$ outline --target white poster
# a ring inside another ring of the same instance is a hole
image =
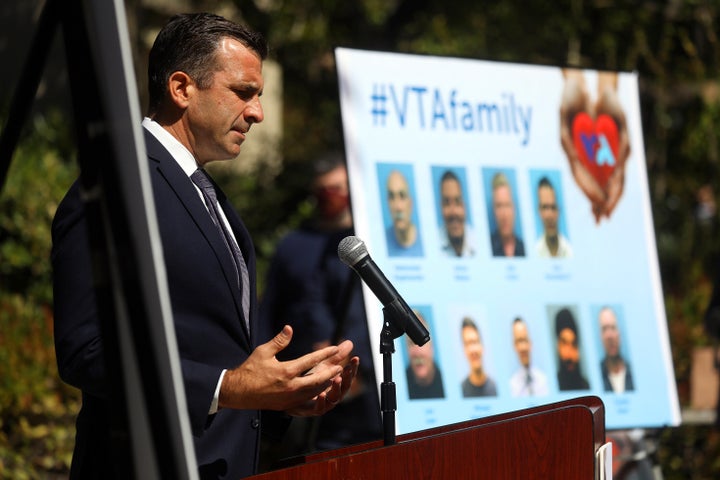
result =
[[[371,257],[428,327],[432,342],[421,348],[409,344],[406,336],[396,339],[392,375],[397,387],[397,432],[404,433],[586,395],[597,395],[605,401],[607,429],[677,425],[680,420],[649,199],[636,74],[564,70],[554,67],[337,49],[341,104],[356,235],[365,242]],[[383,379],[379,342],[383,319],[382,305],[367,287],[364,291],[378,383]]]

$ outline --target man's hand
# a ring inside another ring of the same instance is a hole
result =
[[[286,413],[295,416],[313,416],[322,415],[336,406],[344,397],[351,387],[357,374],[359,363],[359,357],[352,357],[349,363],[345,366],[341,375],[334,378],[331,386],[320,394],[303,403],[295,408],[287,409]]]
[[[352,342],[347,340],[336,346],[329,346],[291,361],[281,362],[276,358],[277,353],[287,347],[292,337],[292,328],[286,325],[281,332],[270,341],[256,348],[247,360],[236,368],[226,372],[220,389],[219,404],[220,408],[279,410],[294,415],[320,415],[329,410],[342,399],[349,388],[356,374],[359,363],[358,357],[350,357],[353,346]]]
[[[582,163],[574,143],[572,129],[573,120],[578,113],[585,112],[592,115],[592,110],[589,101],[589,96],[582,72],[578,70],[569,69],[563,71],[565,82],[561,98],[560,113],[560,141],[569,163],[574,178],[577,184],[590,201],[595,219],[599,222],[607,200],[607,194],[592,175]]]
[[[627,160],[630,154],[630,145],[626,117],[617,94],[617,75],[606,73],[600,76],[600,93],[597,105],[597,114],[607,114],[614,120],[618,128],[618,149],[615,168],[606,185],[607,200],[603,207],[602,215],[609,218],[621,198],[624,188],[624,173]]]
[[[598,97],[595,104],[590,103],[582,72],[579,70],[567,69],[562,71],[565,81],[561,99],[560,114],[560,124],[561,144],[569,162],[573,176],[580,188],[591,202],[591,209],[596,222],[599,223],[603,217],[609,218],[621,198],[624,188],[624,175],[625,165],[630,153],[630,147],[625,114],[617,93],[617,74],[613,72],[598,72]],[[609,115],[614,121],[618,129],[618,149],[615,167],[606,184],[603,188],[580,161],[573,141],[572,128],[573,118],[582,110],[595,118],[602,114]]]

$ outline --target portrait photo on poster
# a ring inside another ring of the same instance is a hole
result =
[[[471,257],[475,255],[477,249],[476,236],[472,218],[472,197],[467,188],[466,171],[464,167],[438,166],[432,166],[432,177],[437,203],[437,209],[436,222],[438,226],[441,249],[443,254],[452,257]]]
[[[482,171],[486,195],[486,202],[488,213],[488,226],[493,256],[516,257],[524,257],[526,254],[520,217],[520,204],[518,200],[516,177],[514,169],[484,167]]]
[[[413,168],[412,164],[393,164],[377,163],[378,180],[380,189],[384,196],[382,215],[385,231],[387,251],[387,256],[418,257],[423,256],[423,240],[421,235],[420,224],[416,203]]]

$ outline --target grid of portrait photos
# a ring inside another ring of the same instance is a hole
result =
[[[403,433],[587,395],[598,395],[605,403],[607,429],[677,425],[679,417],[647,185],[636,74],[622,72],[568,71],[553,67],[339,49],[336,53],[355,231],[373,259],[431,333],[431,342],[419,348],[406,335],[397,339],[392,371],[398,398],[397,431]],[[371,341],[378,346],[384,309],[369,289],[364,290]],[[378,383],[383,381],[382,356],[373,357]]]

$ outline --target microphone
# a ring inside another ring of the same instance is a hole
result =
[[[347,236],[338,244],[338,255],[341,261],[354,270],[367,285],[385,307],[391,308],[397,314],[393,317],[401,322],[401,333],[406,333],[416,345],[421,346],[430,340],[430,335],[428,331],[371,258],[363,241],[355,236]]]

